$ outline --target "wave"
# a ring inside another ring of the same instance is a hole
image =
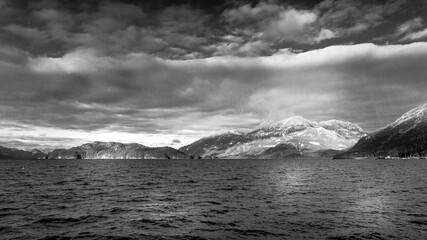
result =
[[[84,215],[86,216],[74,217],[68,217],[64,218],[60,217],[49,217],[43,218],[33,222],[33,223],[46,224],[58,224],[77,223],[87,223],[96,222],[100,220],[108,218],[105,216],[100,216],[88,215]]]

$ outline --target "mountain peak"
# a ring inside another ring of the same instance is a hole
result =
[[[203,138],[214,138],[222,136],[235,135],[244,135],[250,132],[251,130],[252,129],[242,128],[237,128],[239,129],[224,130],[220,131],[216,131],[205,137]]]
[[[372,133],[363,138],[351,149],[345,153],[338,156],[338,158],[347,157],[354,158],[352,157],[382,156],[403,157],[416,156],[420,157],[426,155],[427,151],[427,104],[423,104],[407,112],[391,124]]]
[[[350,122],[345,122],[345,121],[334,119],[330,119],[332,120],[327,120],[319,122],[321,124],[326,124],[324,125],[331,124],[339,124],[337,125],[346,124]]]
[[[353,130],[361,132],[363,132],[365,131],[356,124],[349,122],[335,119],[331,119],[333,120],[322,121],[318,123],[323,127],[327,129],[334,128],[343,128],[349,130]]]
[[[275,122],[269,123],[264,123],[260,125],[259,125],[258,129],[265,128],[284,128],[292,126],[316,126],[317,124],[317,122],[311,121],[301,116],[297,115]]]
[[[394,127],[406,122],[413,120],[417,122],[420,122],[424,120],[427,120],[427,103],[424,104],[412,109],[404,114],[394,122],[388,126]]]
[[[265,156],[270,157],[274,157],[276,153],[281,152],[286,155],[276,155],[283,156],[290,154],[293,156],[301,156],[302,152],[310,152],[329,149],[340,150],[351,147],[362,137],[367,135],[361,128],[354,124],[337,120],[325,121],[322,126],[319,122],[309,120],[301,116],[297,115],[280,121],[260,124],[258,127],[249,131],[234,133],[236,132],[230,132],[220,135],[203,138],[189,145],[182,147],[180,150],[192,155],[207,156],[225,158],[259,158]]]

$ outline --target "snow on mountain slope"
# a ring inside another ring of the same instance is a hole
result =
[[[360,139],[360,141],[351,149],[347,153],[343,153],[341,157],[376,156],[397,156],[404,157],[415,154],[424,156],[427,151],[427,104],[424,104],[407,112],[392,123]]]
[[[427,104],[424,104],[420,106],[413,109],[409,111],[404,114],[394,122],[387,126],[393,128],[404,125],[408,123],[412,124],[411,125],[410,127],[415,127],[416,125],[427,121]]]
[[[290,133],[303,130],[309,128],[317,127],[320,125],[316,122],[310,121],[300,116],[295,116],[277,122],[271,123],[264,123],[258,126],[255,130],[250,133],[251,135],[255,135],[259,137],[272,136],[283,136]]]
[[[334,131],[338,133],[348,139],[351,139],[360,138],[366,135],[365,131],[357,125],[349,122],[346,122],[338,120],[328,120],[330,121],[325,121],[319,122],[320,126],[321,126],[326,129]]]
[[[213,156],[223,158],[256,158],[261,157],[265,151],[281,144],[287,144],[287,146],[292,146],[298,151],[314,151],[328,149],[342,150],[351,147],[362,137],[367,135],[361,128],[354,124],[335,120],[327,121],[318,123],[318,122],[308,120],[300,116],[296,116],[273,123],[263,123],[251,131],[244,131],[238,132],[234,131],[201,139],[187,146],[182,147],[180,150],[189,154],[195,154],[203,156]]]

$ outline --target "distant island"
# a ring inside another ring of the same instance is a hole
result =
[[[89,143],[68,149],[56,149],[48,153],[43,153],[39,150],[35,149],[30,152],[15,149],[11,149],[0,147],[0,158],[15,159],[188,159],[201,158],[198,156],[192,156],[170,147],[158,147],[152,148],[136,143],[126,144],[115,142],[98,142]]]
[[[215,158],[234,159],[271,159],[294,158],[366,158],[370,157],[383,158],[393,158],[424,157],[427,149],[427,103],[407,112],[394,122],[372,133],[368,134],[361,128],[355,124],[336,120],[317,122],[308,120],[300,116],[295,116],[278,122],[261,124],[254,129],[233,130],[203,138],[179,149],[168,147],[149,147],[135,143],[127,144],[115,142],[95,142],[86,144],[68,149],[56,149],[48,153],[44,153],[37,149],[26,151],[13,148],[0,147],[0,159],[211,159]]]

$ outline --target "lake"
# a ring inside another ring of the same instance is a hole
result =
[[[0,239],[7,239],[406,239],[427,239],[427,160],[408,159],[404,160],[337,160],[321,159],[315,160],[290,159],[286,160],[42,160],[36,161],[14,160],[0,160]]]

